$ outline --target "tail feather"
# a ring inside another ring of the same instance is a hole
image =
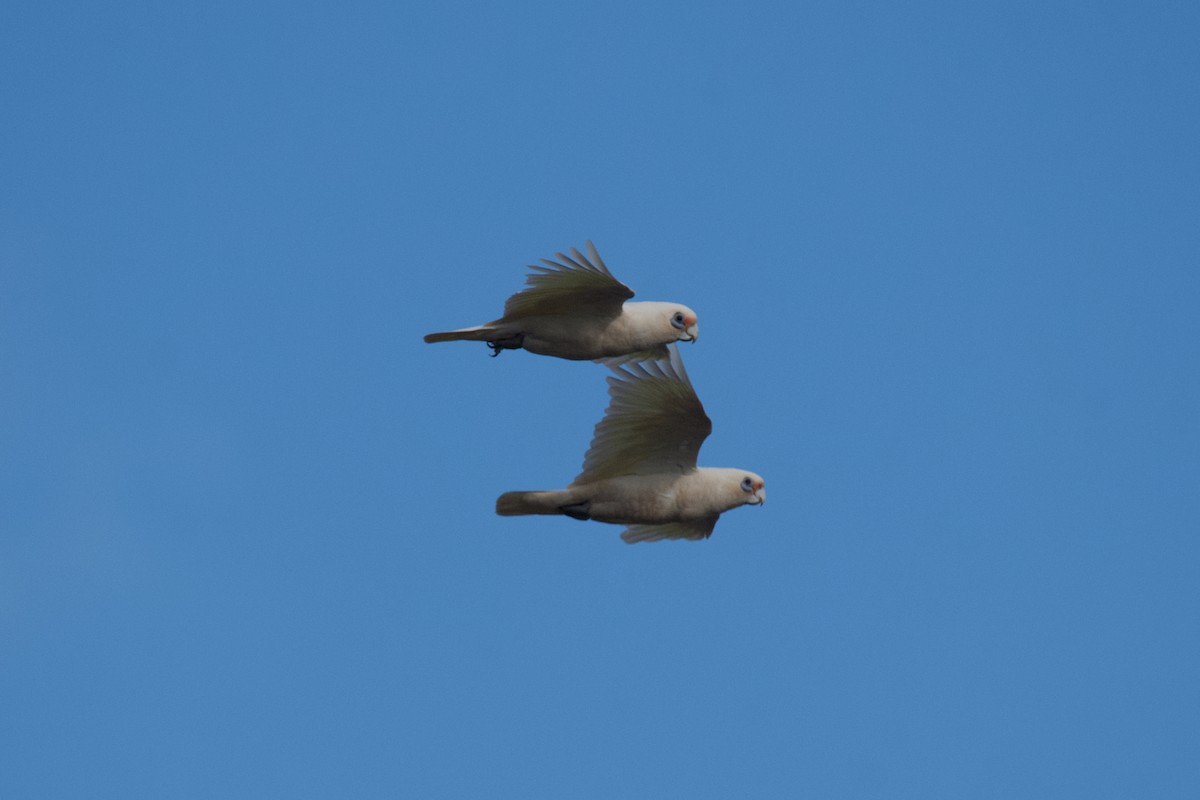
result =
[[[515,491],[503,493],[496,501],[496,514],[504,516],[535,515],[551,515],[562,514],[561,507],[570,504],[573,498],[572,493],[568,491]]]
[[[423,337],[426,343],[431,343],[460,340],[481,341],[491,341],[500,338],[498,329],[490,325],[482,325],[451,331],[431,333]]]

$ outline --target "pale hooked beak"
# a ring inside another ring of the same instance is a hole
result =
[[[765,491],[765,487],[761,487],[753,493],[750,504],[761,506],[765,504],[765,499],[766,495]]]
[[[698,338],[698,323],[693,323],[685,329],[684,333],[687,334],[687,337],[680,337],[685,341],[696,342]]]

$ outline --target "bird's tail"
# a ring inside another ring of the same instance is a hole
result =
[[[504,516],[535,515],[553,515],[565,513],[562,507],[571,505],[575,499],[572,492],[568,490],[558,491],[516,491],[503,493],[496,502],[496,514]]]
[[[483,325],[451,331],[431,333],[423,337],[426,343],[431,343],[460,340],[481,341],[493,341],[501,337],[501,331],[491,325]]]

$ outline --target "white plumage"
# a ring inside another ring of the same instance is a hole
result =
[[[759,505],[765,501],[764,480],[755,473],[738,469],[697,467],[698,451],[713,427],[687,375],[676,345],[670,344],[665,358],[613,367],[614,375],[608,378],[611,402],[597,426],[580,475],[564,490],[504,493],[496,502],[498,515],[557,514],[630,526],[621,536],[628,543],[666,539],[700,539],[709,537],[721,513],[744,504]]]
[[[677,341],[695,341],[698,335],[697,316],[687,305],[659,302],[627,302],[635,292],[614,278],[590,241],[586,242],[587,257],[572,247],[569,256],[557,252],[557,261],[542,259],[543,266],[531,265],[532,272],[527,278],[528,288],[508,298],[501,318],[479,326],[425,335],[425,342],[467,340],[487,342],[495,355],[505,349],[524,349],[530,352],[574,360],[611,360],[615,363],[628,360],[666,357],[665,345]]]

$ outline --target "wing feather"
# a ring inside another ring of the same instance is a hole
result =
[[[614,375],[608,378],[610,402],[605,414],[596,427],[591,445],[585,457],[582,471],[574,483],[580,483],[627,475],[689,472],[695,469],[699,449],[713,427],[691,384],[676,346],[671,344],[666,358],[639,362],[613,368]]]
[[[633,352],[618,356],[595,359],[596,363],[600,363],[613,369],[627,363],[651,360],[667,359],[669,355],[666,344],[651,349]]]
[[[536,316],[575,316],[580,315],[614,317],[620,314],[624,301],[634,296],[634,292],[612,276],[590,240],[586,244],[590,259],[572,247],[569,256],[560,252],[555,254],[558,261],[540,259],[545,266],[530,265],[531,272],[526,279],[527,289],[511,296],[505,303],[504,320],[514,320]]]
[[[719,516],[712,516],[701,519],[673,522],[655,525],[631,525],[621,534],[621,538],[628,544],[635,544],[641,542],[651,542],[672,539],[701,540],[710,537]]]

